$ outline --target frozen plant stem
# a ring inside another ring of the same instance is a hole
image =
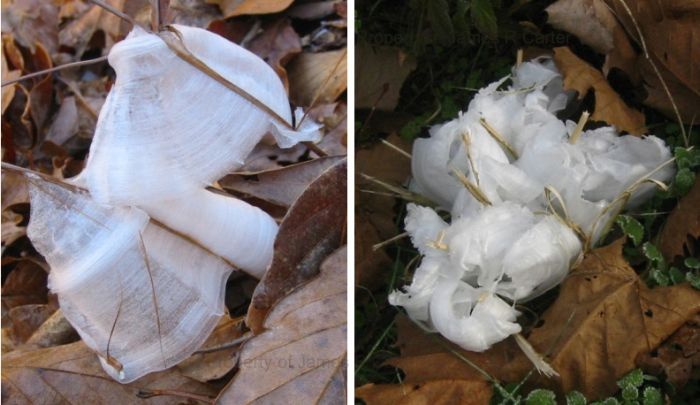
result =
[[[403,150],[397,146],[389,142],[382,138],[381,142],[393,150],[406,157],[410,159],[413,158],[411,154]]]
[[[474,197],[476,199],[481,203],[488,206],[492,205],[492,204],[479,187],[475,185],[462,173],[456,169],[452,169],[452,172],[457,178]]]
[[[499,144],[503,148],[515,159],[519,157],[517,153],[514,149],[483,117],[479,121],[482,126]]]
[[[581,135],[583,131],[583,129],[590,115],[588,111],[584,111],[581,116],[574,131],[571,135],[569,141],[570,144],[576,144]]]
[[[69,68],[84,66],[98,63],[107,60],[107,56],[103,56],[98,58],[88,60],[69,63],[40,71],[31,73],[9,81],[2,82],[2,87],[22,81],[28,79],[36,77],[55,72],[61,70]]]

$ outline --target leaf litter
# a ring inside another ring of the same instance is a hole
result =
[[[219,387],[236,372],[239,345],[234,344],[245,330],[241,322],[243,313],[239,310],[237,319],[225,316],[204,347],[214,351],[207,353],[196,353],[179,367],[145,377],[132,384],[135,388],[121,388],[102,373],[94,355],[81,343],[66,344],[75,339],[74,333],[58,310],[37,328],[26,344],[13,345],[9,354],[3,338],[3,401],[18,398],[21,404],[26,395],[34,400],[59,397],[83,400],[88,397],[92,403],[138,403],[142,401],[170,403],[170,392],[181,399],[211,401],[219,391]],[[56,140],[51,147],[60,156],[68,156],[78,172],[87,150],[95,118],[113,79],[103,63],[93,67],[75,68],[55,74],[59,80],[52,80],[50,75],[43,82],[51,83],[54,100],[47,98],[44,88],[32,85],[42,80],[3,87],[3,150],[6,151],[6,134],[13,133],[12,139],[18,140],[22,130],[28,132],[30,141],[17,148],[10,144],[2,159],[38,170],[51,172],[55,170],[55,161],[31,145],[34,141],[41,148],[50,143],[44,137],[51,133],[51,139]],[[57,9],[63,18],[72,20],[75,26],[95,24],[92,38],[80,30],[50,31],[49,52],[39,50],[38,64],[48,59],[42,56],[51,54],[56,64],[70,62],[96,50],[106,53],[111,45],[110,39],[117,41],[127,31],[118,31],[125,25],[117,19],[113,26],[86,13],[98,7],[80,8],[67,1]],[[263,156],[277,172],[256,182],[257,193],[268,194],[279,185],[280,178],[297,181],[284,192],[276,189],[273,194],[285,207],[292,205],[314,176],[340,158],[321,159],[326,163],[317,163],[306,147],[298,147],[296,152],[284,159],[285,150],[270,148]],[[337,114],[344,111],[345,102],[339,95],[345,90],[339,79],[345,75],[337,72],[333,80],[326,80],[309,91],[297,86],[298,91],[306,91],[313,96],[304,107],[315,107],[319,98],[334,104],[335,108],[318,110],[315,120],[328,123],[327,129],[335,132],[328,145],[338,155],[345,154],[343,117],[339,122]],[[285,72],[283,67],[298,51],[305,55],[314,51],[306,47],[302,48],[288,47],[289,41],[280,36],[292,38],[296,35],[288,23],[284,23],[276,36],[266,24],[249,45],[276,68],[282,77]],[[215,7],[196,0],[173,0],[167,14],[167,20],[202,26],[231,23],[236,24],[238,18],[223,20]],[[16,43],[3,31],[3,63],[3,71],[28,73],[40,69],[32,59],[27,67],[11,50],[23,47],[23,42]],[[26,254],[35,255],[30,246],[20,239],[3,247],[3,274],[20,275],[19,267],[10,260],[21,249]],[[131,3],[110,2],[114,6],[134,15],[136,20],[145,25],[149,23],[150,6],[145,2]],[[6,188],[5,176],[8,171],[3,166],[3,201],[22,201],[23,188],[19,185]],[[40,307],[46,299],[45,271],[43,280],[39,278],[39,284],[31,284],[29,294],[37,294]],[[53,361],[69,366],[70,371],[59,370],[56,375],[47,378],[40,369]],[[344,395],[344,389],[338,392],[339,376],[333,376],[332,390],[327,390],[327,396]],[[74,47],[61,48],[61,52],[55,52],[59,34]],[[285,174],[286,165],[307,161],[308,168],[302,171],[293,167]],[[15,301],[23,311],[30,309],[36,299]],[[23,113],[25,118],[10,121],[12,132],[6,132],[6,118]],[[5,297],[12,289],[3,276],[3,314],[5,314]],[[53,116],[64,102],[71,107],[60,116]],[[106,42],[100,42],[99,30],[111,35]],[[84,361],[63,361],[70,352],[70,358],[85,357]],[[28,33],[25,21],[18,32]],[[21,363],[27,369],[8,368]],[[282,13],[275,20],[288,21]],[[337,44],[324,49],[336,51]],[[324,13],[322,18],[338,18]],[[13,203],[2,209],[19,207]],[[30,107],[30,101],[34,101],[35,113]],[[332,85],[331,90],[324,90],[328,83]],[[76,130],[76,108],[79,122]],[[6,199],[12,192],[18,196]],[[3,337],[8,336],[8,330],[3,330]],[[36,378],[49,384],[34,382]],[[29,387],[35,388],[31,393],[26,392]],[[93,87],[86,87],[86,83],[94,83]],[[339,347],[345,350],[344,340]],[[84,37],[73,35],[79,31]],[[149,381],[157,381],[152,387]],[[303,178],[297,180],[295,173]],[[68,152],[59,152],[62,147]],[[90,392],[103,390],[98,394]],[[57,377],[62,383],[56,384]]]

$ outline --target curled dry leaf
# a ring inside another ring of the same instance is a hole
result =
[[[636,64],[637,55],[624,29],[620,24],[611,10],[604,0],[560,0],[546,8],[548,23],[559,29],[572,33],[585,44],[593,48],[596,52],[607,55],[603,71],[606,75],[613,68],[623,69],[636,83],[639,79]]]
[[[293,0],[283,0],[279,1],[273,0],[205,0],[209,3],[218,5],[226,19],[227,18],[242,15],[250,15],[269,14],[279,12],[290,6]]]
[[[267,331],[247,342],[241,352],[239,373],[222,392],[216,402],[228,404],[270,403],[329,404],[344,404],[346,379],[345,371],[346,357],[346,282],[347,248],[337,250],[322,263],[320,273],[317,277],[280,301],[270,313],[264,324]]]
[[[320,103],[334,102],[347,88],[346,78],[347,74],[347,49],[317,53],[303,53],[292,60],[288,67],[290,83],[290,98],[295,105],[310,106],[313,102]]]
[[[23,221],[23,216],[10,210],[2,211],[2,222],[1,239],[3,248],[10,245],[20,238],[26,235],[26,226],[19,226]]]
[[[139,398],[145,398],[154,393],[161,395],[149,399],[148,404],[170,404],[185,397],[209,400],[215,393],[214,388],[183,376],[176,368],[146,376],[134,383],[123,385],[108,377],[101,368],[95,354],[81,341],[71,344],[37,350],[25,351],[18,350],[3,356],[2,391],[2,402],[9,404],[87,403],[100,404],[126,404],[143,403]],[[167,395],[173,392],[177,397]]]
[[[602,73],[578,57],[567,47],[559,47],[554,49],[554,60],[564,79],[564,89],[577,91],[579,99],[583,98],[589,91],[593,91],[595,95],[595,108],[591,118],[597,121],[602,121],[614,126],[619,130],[628,132],[632,134],[639,135],[646,133],[644,114],[627,106],[606,80]]]
[[[276,238],[272,263],[256,288],[248,312],[246,322],[256,335],[263,331],[266,316],[278,300],[301,284],[317,274],[319,265],[326,256],[340,245],[344,235],[346,224],[346,180],[347,162],[343,159],[322,173],[304,192],[292,206],[283,220]]]
[[[290,59],[301,52],[301,42],[299,37],[291,25],[291,21],[287,18],[281,18],[277,20],[263,25],[261,34],[251,41],[248,47],[249,50],[264,59],[275,71],[283,82],[286,89],[289,90],[289,82],[286,71],[284,67]]]
[[[560,29],[570,32],[597,51],[606,55],[606,61],[603,70],[606,74],[614,68],[618,68],[625,72],[633,83],[644,87],[647,93],[643,104],[657,109],[673,119],[677,117],[659,75],[663,78],[684,122],[690,124],[697,119],[697,106],[700,102],[700,49],[697,45],[697,38],[700,33],[700,16],[698,4],[694,2],[655,2],[647,0],[628,0],[624,2],[608,0],[587,0],[583,1],[561,0],[547,8],[550,23]],[[644,53],[645,48],[657,69],[652,65]],[[632,41],[637,45],[638,53],[632,45]]]
[[[23,305],[32,304],[45,304],[47,301],[47,272],[35,262],[29,259],[21,259],[17,263],[14,269],[10,271],[2,286],[2,304],[3,312],[12,308]],[[5,260],[2,264],[5,265]]]
[[[457,404],[469,404],[473,405],[484,404],[489,404],[492,394],[492,388],[490,384],[484,381],[448,380],[432,380],[424,383],[397,385],[380,385],[368,384],[357,389],[355,394],[368,405],[392,405],[396,404],[407,405],[434,404],[438,405]]]
[[[13,80],[21,76],[21,72],[18,68],[10,71],[7,62],[5,55],[5,51],[3,47],[1,64],[2,63],[1,67],[2,71],[2,77],[4,81],[8,81]],[[14,97],[16,85],[9,85],[2,88],[2,98],[1,100],[2,104],[2,108],[1,110],[3,114],[7,108]]]
[[[291,206],[299,197],[306,188],[328,168],[342,161],[345,157],[331,156],[291,165],[281,168],[252,173],[239,173],[228,175],[219,181],[220,185],[228,191],[245,194],[254,197],[282,206]]]
[[[356,80],[357,85],[356,94],[356,108],[376,108],[382,110],[390,111],[395,108],[399,100],[400,91],[404,81],[416,67],[416,60],[397,48],[389,47],[377,47],[362,43],[358,43],[356,59],[364,62],[357,65]]]
[[[79,15],[75,16],[62,28],[58,34],[58,40],[60,45],[64,47],[68,47],[74,50],[74,56],[79,60],[87,48],[94,34],[99,31],[104,32],[105,43],[104,50],[108,51],[115,42],[117,40],[128,32],[128,25],[115,15],[100,6],[93,4],[92,6]],[[108,0],[104,2],[117,10],[124,12],[125,0]],[[139,1],[132,1],[128,3],[139,3]]]
[[[696,180],[694,185],[689,193],[681,199],[669,216],[660,235],[660,242],[659,247],[664,256],[671,262],[676,256],[696,253],[696,256],[699,252],[693,252],[695,242],[700,241],[700,202],[700,175]]]
[[[50,54],[55,54],[58,44],[58,25],[59,27],[58,15],[59,9],[55,2],[48,2],[41,0],[14,0],[3,4],[3,31],[7,30],[12,32],[19,43],[26,48],[33,50],[37,43],[46,47]]]

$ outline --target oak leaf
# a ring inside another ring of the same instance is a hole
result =
[[[644,114],[628,106],[614,90],[607,81],[602,73],[578,57],[567,47],[559,47],[554,49],[554,60],[564,79],[564,88],[568,90],[575,90],[578,94],[579,99],[583,98],[589,91],[593,91],[595,95],[595,108],[591,118],[597,121],[602,121],[614,126],[622,131],[626,131],[632,134],[639,135],[646,133]]]
[[[314,53],[306,52],[299,55],[290,62],[288,69],[290,84],[290,98],[295,105],[309,106],[313,103],[326,103],[335,101],[347,88],[346,78],[347,74],[347,48],[333,51]]]

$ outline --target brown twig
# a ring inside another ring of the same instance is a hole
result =
[[[202,349],[196,351],[192,354],[203,354],[215,352],[224,350],[232,348],[244,343],[252,337],[250,333],[248,333],[228,343],[218,346],[210,348]]]
[[[87,0],[98,6],[111,13],[135,26],[140,26],[132,17],[115,8],[111,5],[104,2],[100,0]],[[145,29],[145,27],[141,27]]]
[[[27,74],[18,78],[6,81],[1,84],[2,87],[22,81],[28,79],[40,76],[64,69],[83,66],[98,63],[107,60],[107,56],[103,56],[98,58],[88,60],[69,63],[43,70]]]

